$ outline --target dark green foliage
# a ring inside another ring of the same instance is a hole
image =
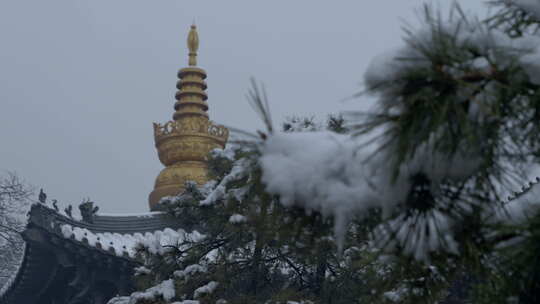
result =
[[[232,166],[232,162],[226,157],[222,155],[217,154],[213,153],[208,159],[209,177],[214,180],[220,180],[231,170]]]
[[[486,275],[474,289],[475,297],[479,303],[516,303],[531,304],[540,302],[540,295],[538,291],[540,287],[540,214],[537,213],[529,218],[524,225],[505,225],[497,228],[498,234],[497,247],[492,247],[489,254],[484,261],[484,272]]]
[[[370,83],[366,91],[383,96],[379,112],[359,115],[362,119],[353,128],[353,134],[362,135],[375,131],[385,130],[378,138],[383,148],[392,151],[395,176],[399,176],[402,165],[410,162],[421,148],[430,147],[434,152],[450,157],[463,153],[469,157],[477,157],[480,165],[474,174],[465,180],[458,181],[445,179],[435,185],[417,173],[411,177],[425,186],[410,194],[404,212],[425,212],[435,208],[451,216],[455,222],[455,238],[460,247],[460,258],[442,254],[439,259],[432,257],[431,263],[444,271],[445,280],[457,279],[464,268],[471,277],[483,278],[475,290],[476,301],[486,303],[506,303],[506,298],[513,297],[520,303],[532,303],[538,300],[533,290],[540,282],[536,265],[540,248],[531,245],[535,234],[528,230],[507,227],[503,229],[487,224],[489,209],[499,205],[501,200],[500,193],[525,182],[523,176],[530,163],[539,161],[539,102],[540,86],[531,80],[518,59],[531,50],[492,47],[486,48],[472,39],[461,39],[470,22],[456,6],[458,19],[451,28],[427,8],[424,22],[430,30],[429,36],[421,36],[412,31],[407,32],[406,42],[410,51],[397,61],[399,72],[386,82]],[[537,32],[539,22],[521,10],[508,6],[486,22],[493,27],[502,27],[513,37]],[[496,249],[504,239],[489,238],[495,232],[517,236],[532,235],[526,241],[510,247],[513,254]],[[404,270],[414,265],[414,261],[401,260]],[[472,280],[463,288],[468,289],[478,281]],[[449,265],[448,259],[453,259],[454,266]],[[487,267],[486,261],[496,261]],[[478,67],[478,60],[485,62]]]
[[[362,299],[371,301],[387,290],[377,289],[375,283],[383,266],[377,259],[377,254],[367,251],[368,227],[374,225],[380,214],[374,211],[373,217],[352,222],[343,253],[338,252],[333,237],[333,221],[317,212],[306,214],[304,209],[283,206],[277,197],[267,194],[261,181],[261,171],[255,162],[245,168],[250,173],[237,179],[231,179],[226,185],[228,194],[207,205],[199,205],[203,195],[193,184],[189,186],[184,194],[167,202],[163,202],[168,208],[170,213],[186,224],[187,229],[194,228],[204,234],[205,238],[198,240],[187,240],[176,246],[163,256],[153,255],[142,250],[141,255],[145,257],[155,279],[143,278],[148,282],[155,283],[170,277],[175,278],[178,295],[184,295],[188,299],[192,299],[196,289],[212,281],[220,283],[212,294],[197,298],[203,303],[214,303],[222,298],[231,303],[285,303],[292,300],[319,303],[361,303]],[[238,150],[234,161],[214,154],[228,168],[247,158],[254,157],[256,153]],[[200,265],[207,270],[191,274],[188,278],[173,275],[175,271],[188,269],[191,265]],[[232,215],[243,215],[246,220],[235,222],[230,220]]]
[[[374,84],[366,89],[371,93],[383,92],[389,88],[394,88],[395,100],[399,99],[399,111],[389,110],[396,104],[384,105],[381,112],[362,117],[368,118],[355,125],[354,133],[358,135],[368,133],[383,126],[387,128],[381,139],[383,146],[394,150],[396,174],[400,165],[410,160],[420,146],[428,144],[433,147],[435,152],[451,155],[461,152],[482,155],[482,169],[496,168],[494,177],[506,185],[505,178],[519,172],[520,166],[531,155],[538,154],[538,140],[533,138],[540,130],[540,126],[532,122],[539,117],[538,85],[531,82],[522,69],[515,61],[528,50],[486,48],[469,39],[460,38],[470,22],[464,17],[454,22],[454,31],[445,24],[427,8],[424,22],[430,31],[429,39],[418,35],[412,30],[407,31],[406,43],[414,55],[405,55],[398,60],[408,65],[401,70],[396,79]],[[501,172],[504,160],[515,163],[515,172]],[[476,67],[478,60],[484,61],[487,66]]]
[[[411,177],[412,189],[406,201],[409,210],[417,210],[423,212],[433,209],[435,206],[435,201],[432,193],[431,192],[431,181],[427,178],[425,174],[418,173]]]

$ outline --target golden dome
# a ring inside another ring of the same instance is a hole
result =
[[[178,195],[185,190],[185,182],[194,181],[200,186],[208,181],[207,157],[210,151],[216,148],[224,148],[227,141],[229,132],[224,126],[214,124],[209,120],[206,89],[206,73],[203,69],[196,67],[196,59],[199,42],[196,26],[192,25],[188,36],[187,43],[189,51],[189,67],[181,69],[178,73],[177,92],[175,96],[177,101],[174,105],[175,112],[172,120],[162,124],[154,123],[154,133],[155,143],[160,160],[165,167],[156,178],[154,189],[149,196],[149,204],[152,211],[159,209],[159,201],[162,197]]]

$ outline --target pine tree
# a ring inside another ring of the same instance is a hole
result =
[[[268,129],[238,141],[226,150],[212,152],[209,163],[213,181],[202,188],[190,183],[185,193],[162,201],[170,213],[183,223],[188,233],[174,245],[159,251],[141,244],[138,255],[147,263],[136,272],[143,291],[132,295],[130,303],[154,303],[292,303],[454,303],[467,300],[476,303],[538,303],[540,286],[540,185],[526,183],[540,157],[540,40],[540,3],[531,0],[491,1],[498,10],[487,20],[474,19],[454,5],[447,19],[426,5],[422,27],[407,29],[403,47],[396,52],[376,59],[366,73],[365,92],[378,98],[376,106],[371,112],[329,117],[326,126],[312,118],[292,117],[283,124],[283,132],[276,132],[272,125],[265,92],[254,85],[248,97]],[[166,284],[174,284],[174,295],[161,292]]]

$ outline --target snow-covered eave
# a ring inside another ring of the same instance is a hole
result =
[[[37,205],[37,207],[33,207],[29,215],[29,220],[25,230],[22,234],[26,242],[33,240],[32,233],[30,232],[37,230],[43,236],[46,241],[50,241],[54,244],[58,245],[60,244],[59,240],[64,240],[76,246],[80,246],[84,247],[88,250],[100,252],[105,255],[113,256],[125,259],[130,262],[136,262],[133,255],[130,256],[127,252],[120,251],[110,247],[111,246],[102,246],[98,243],[91,244],[86,237],[75,237],[75,235],[65,234],[66,227],[75,227],[78,229],[85,229],[79,227],[80,223],[72,219],[65,218],[57,218],[63,215],[47,213],[41,216],[34,215],[37,210],[33,208],[44,208]],[[49,212],[55,210],[48,209]],[[56,215],[58,217],[53,217],[52,215]],[[38,211],[44,211],[42,209]]]
[[[118,249],[118,244],[105,244],[99,241],[92,243],[89,240],[89,236],[73,233],[73,227],[67,224],[59,226],[60,231],[59,236],[64,238],[72,242],[85,247],[89,250],[98,251],[104,254],[114,256],[118,258],[123,258],[131,261],[135,261],[135,253],[131,254],[127,247],[124,250]]]
[[[103,221],[103,216],[98,216],[97,220],[101,220],[100,224],[89,223],[65,216],[43,204],[34,204],[31,209],[28,215],[28,223],[23,235],[28,234],[29,230],[38,229],[43,235],[50,235],[52,239],[65,239],[87,248],[118,257],[134,260],[136,253],[135,246],[140,243],[158,243],[163,239],[178,239],[184,234],[184,230],[174,230],[179,227],[179,223],[166,219],[163,212],[153,212],[126,216],[128,219],[123,222],[121,216],[114,216],[108,223]],[[130,227],[132,232],[124,233],[118,231],[123,230],[121,225],[126,225]],[[106,230],[113,225],[112,228],[121,228],[116,230]],[[172,224],[177,227],[169,228],[168,224]],[[140,232],[137,232],[137,225],[140,225]]]
[[[142,246],[155,253],[161,252],[166,245],[176,245],[188,235],[192,235],[199,236],[198,232],[187,233],[181,229],[175,230],[167,228],[153,232],[129,234],[107,233],[93,233],[87,229],[64,224],[59,227],[61,234],[64,238],[70,239],[74,241],[83,243],[87,246],[111,253],[117,256],[132,259],[136,259],[136,250],[138,246]]]

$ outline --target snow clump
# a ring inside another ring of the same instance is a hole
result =
[[[335,220],[335,232],[339,243],[345,233],[345,227],[353,214],[359,214],[377,206],[387,210],[404,200],[411,183],[406,179],[400,179],[392,184],[388,168],[380,157],[373,157],[368,160],[374,151],[372,146],[366,146],[354,140],[350,136],[327,132],[310,132],[306,133],[277,133],[267,139],[262,150],[260,161],[263,171],[262,180],[270,193],[280,195],[281,203],[287,206],[298,205],[308,210],[316,210],[327,216],[333,216]]]
[[[229,218],[229,222],[235,224],[243,223],[247,221],[247,218],[243,215],[238,214],[234,214]]]
[[[166,301],[172,300],[175,296],[175,291],[174,282],[171,278],[167,280],[163,281],[157,285],[146,290],[142,292],[137,292],[133,293],[130,297],[130,301],[125,304],[130,304],[137,303],[138,300],[156,300],[162,298]]]
[[[188,279],[190,278],[192,274],[199,273],[206,273],[208,269],[204,266],[197,264],[193,264],[188,266],[183,270],[178,270],[173,273],[174,276],[180,279]]]
[[[198,288],[194,291],[194,298],[199,298],[204,295],[209,294],[210,294],[216,289],[219,284],[219,283],[215,281],[211,281],[205,285]]]
[[[247,176],[248,172],[247,168],[249,167],[250,160],[246,159],[240,159],[234,163],[230,173],[223,178],[212,191],[210,191],[204,200],[200,201],[200,206],[211,205],[220,200],[225,198],[226,194],[227,194],[226,187],[227,184],[232,181],[238,180]]]

